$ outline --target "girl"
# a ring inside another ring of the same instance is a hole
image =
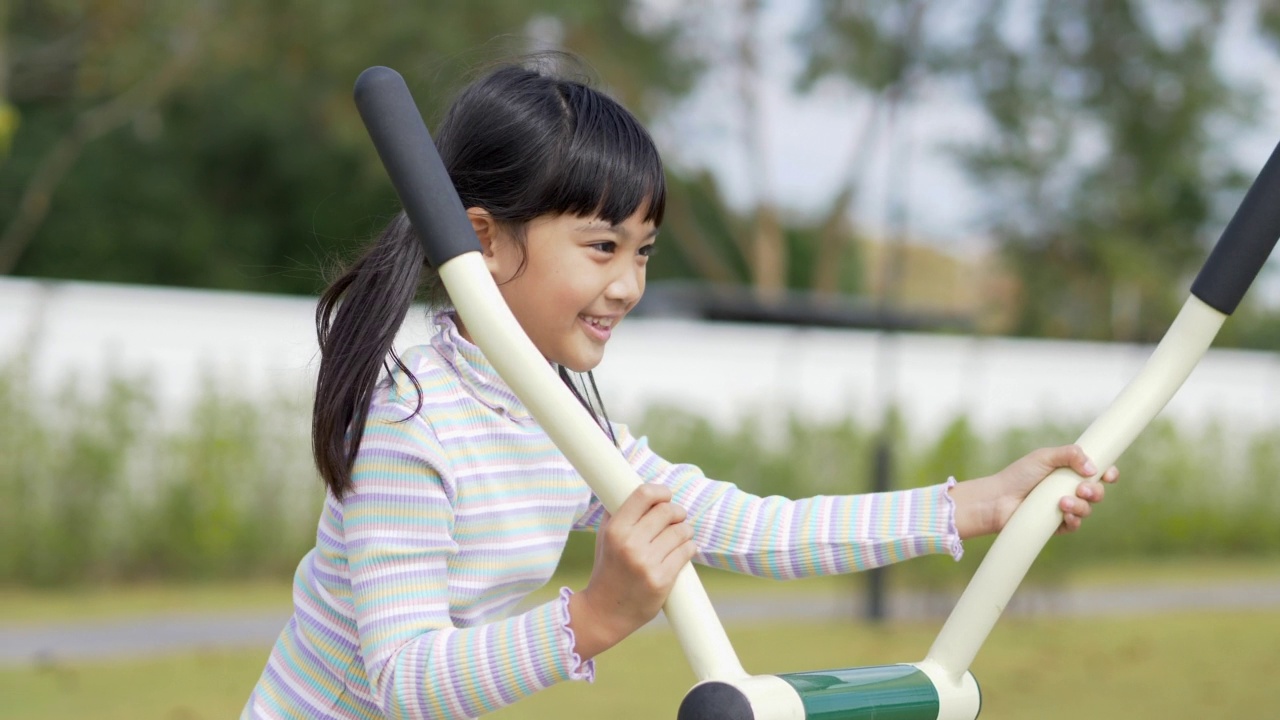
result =
[[[650,137],[631,114],[601,92],[542,70],[509,65],[492,72],[461,92],[436,135],[438,149],[467,211],[491,272],[521,326],[646,482],[611,517],[480,352],[449,305],[404,214],[395,218],[363,257],[322,295],[317,314],[321,360],[313,419],[314,456],[328,489],[314,548],[300,563],[294,582],[294,610],[242,715],[249,718],[472,718],[563,680],[593,678],[595,658],[656,616],[680,568],[689,561],[778,579],[849,572],[934,552],[961,553],[961,539],[998,531],[1028,492],[1054,468],[1071,467],[1087,478],[1098,474],[1077,446],[1038,450],[991,477],[885,494],[806,499],[760,498],[705,477],[696,467],[670,464],[605,416],[590,375],[618,323],[639,302],[665,204],[663,167]],[[570,529],[597,532],[595,565],[585,587],[514,615],[516,604],[552,576]],[[428,343],[396,356],[391,343],[422,283],[437,329]],[[1061,503],[1064,531],[1074,531],[1104,494],[1102,484],[1087,481]],[[577,390],[569,373],[585,373],[584,390]]]

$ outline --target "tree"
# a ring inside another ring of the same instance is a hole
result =
[[[928,3],[922,0],[907,2],[876,0],[869,2],[842,2],[822,1],[809,5],[807,18],[794,44],[804,57],[805,67],[798,80],[798,89],[811,92],[820,81],[834,79],[843,81],[870,97],[869,107],[860,124],[850,126],[856,138],[843,180],[821,223],[820,247],[814,258],[815,290],[830,292],[836,290],[831,268],[839,267],[839,259],[854,248],[855,236],[852,221],[855,206],[868,169],[871,152],[885,133],[891,135],[904,104],[910,100],[909,91],[927,69],[924,23]],[[883,286],[886,303],[897,283],[891,279],[902,271],[898,265],[902,253],[889,253]]]
[[[729,110],[726,129],[744,159],[749,193],[745,210],[731,207],[715,178],[701,168],[673,172],[664,236],[673,237],[651,267],[659,277],[699,278],[715,283],[750,287],[763,306],[775,305],[788,290],[813,291],[822,299],[862,290],[861,264],[852,242],[853,231],[838,212],[814,219],[791,215],[779,204],[770,180],[768,118],[763,89],[773,69],[766,37],[772,7],[758,0],[735,0],[729,3],[676,5],[668,9],[672,24],[683,28],[683,40],[706,68],[699,91],[708,93]],[[839,248],[830,248],[832,235],[838,237]]]
[[[7,30],[11,8],[7,2],[0,10],[0,162],[8,155],[18,124],[18,114],[13,105],[9,101],[9,47]]]
[[[0,156],[0,223],[11,226],[2,242],[14,274],[306,293],[317,290],[324,261],[371,235],[395,206],[394,197],[350,100],[351,84],[367,65],[388,64],[404,73],[429,123],[434,124],[451,94],[478,64],[550,44],[580,52],[615,94],[644,117],[690,88],[698,68],[674,47],[680,28],[636,21],[632,2],[478,0],[466,3],[313,3],[300,0],[196,2],[125,0],[112,3],[51,3],[26,0],[0,10],[0,85],[22,120],[8,157]]]
[[[1067,0],[1015,3],[1004,0],[977,0],[964,13],[973,20],[949,50],[951,66],[970,84],[992,128],[986,140],[955,148],[970,176],[996,200],[989,225],[1007,260],[1024,285],[1015,331],[1026,334],[1137,341],[1156,340],[1167,328],[1221,220],[1214,202],[1219,192],[1241,185],[1241,176],[1221,147],[1225,136],[1250,117],[1251,93],[1225,79],[1214,66],[1214,54],[1222,40],[1226,6],[1213,0],[1155,3],[1132,0]]]
[[[756,288],[756,297],[766,305],[777,302],[779,289],[819,292],[818,301],[833,300],[836,293],[853,294],[863,290],[863,269],[857,252],[845,252],[836,257],[822,256],[827,229],[823,219],[813,220],[780,217],[776,226],[777,256],[783,258],[784,275],[772,290],[760,291],[753,263],[759,258],[755,244],[759,238],[754,228],[761,214],[757,207],[740,213],[729,205],[717,180],[709,171],[703,170],[684,174],[669,174],[667,208],[660,251],[649,263],[651,277],[664,280],[684,280],[720,286]]]
[[[51,195],[76,162],[86,144],[151,112],[186,75],[199,51],[199,40],[207,26],[207,9],[203,3],[193,1],[181,18],[172,18],[172,6],[150,15],[140,6],[123,3],[95,9],[79,8],[83,16],[51,21],[46,29],[56,34],[50,41],[34,45],[31,62],[36,80],[18,74],[19,87],[31,84],[33,92],[52,91],[69,99],[79,83],[62,75],[70,65],[87,65],[95,69],[84,78],[93,88],[91,105],[76,109],[71,124],[42,156],[23,191],[13,216],[0,231],[0,274],[10,274],[49,211]],[[117,55],[103,48],[112,46],[109,36],[132,24],[141,24],[146,30],[159,34],[159,52],[149,43],[139,43],[134,52]],[[0,149],[6,152],[17,127],[18,112],[10,104],[0,102]],[[0,101],[5,98],[11,68],[4,53],[0,53]],[[5,17],[0,16],[0,49],[7,45]],[[18,55],[13,65],[23,69],[28,59]],[[39,77],[44,71],[53,77]]]

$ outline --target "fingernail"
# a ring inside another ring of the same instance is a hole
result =
[[[1088,476],[1096,475],[1097,469],[1095,465],[1092,460],[1086,460],[1082,468],[1083,472]]]

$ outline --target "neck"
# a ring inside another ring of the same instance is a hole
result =
[[[454,312],[455,324],[459,333],[463,339],[474,345],[475,343],[464,323],[460,315]]]

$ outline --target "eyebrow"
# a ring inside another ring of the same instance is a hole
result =
[[[599,220],[586,223],[577,227],[575,231],[584,232],[606,231],[619,236],[624,239],[629,239],[629,232],[621,225],[612,225],[602,221]],[[644,240],[651,239],[657,236],[659,229],[655,227],[643,237]]]

